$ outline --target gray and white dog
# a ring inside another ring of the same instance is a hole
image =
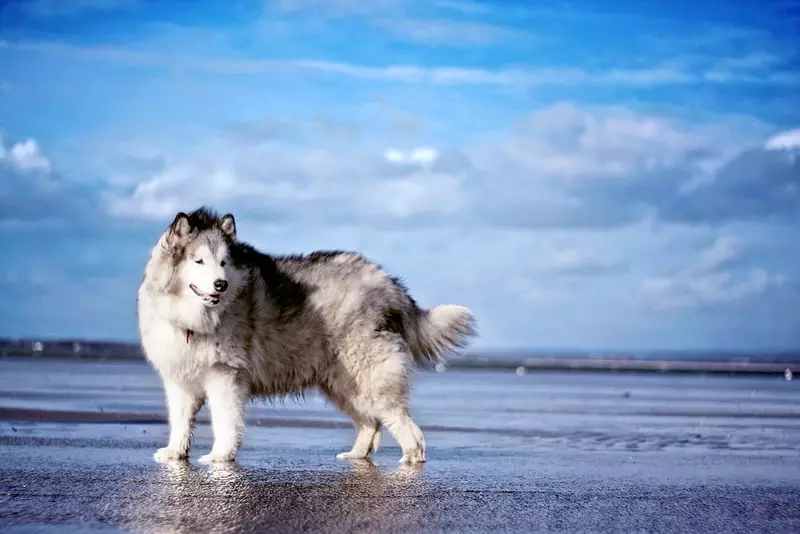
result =
[[[445,304],[428,311],[417,306],[401,282],[359,254],[346,252],[315,252],[309,255],[269,256],[238,240],[233,215],[219,216],[204,206],[191,214],[179,213],[153,249],[137,296],[139,330],[146,357],[162,377],[169,415],[170,435],[168,445],[154,453],[157,462],[187,458],[196,416],[203,403],[208,402],[214,439],[212,450],[200,462],[233,461],[243,438],[245,406],[250,398],[296,395],[315,387],[355,422],[356,436],[352,450],[339,454],[339,458],[366,459],[378,446],[381,426],[388,428],[403,450],[402,462],[425,462],[425,444],[422,432],[408,414],[409,376],[414,363],[437,360],[443,352],[464,346],[475,333],[473,314],[465,307]]]

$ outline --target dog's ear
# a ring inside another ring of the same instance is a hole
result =
[[[191,226],[187,213],[179,212],[176,216],[173,222],[170,227],[170,233],[175,236],[181,238],[188,236],[191,231]]]
[[[219,225],[222,232],[226,235],[232,239],[236,239],[236,229],[235,220],[233,215],[229,213],[223,216],[220,221]]]

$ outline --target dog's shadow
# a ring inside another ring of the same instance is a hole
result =
[[[123,514],[134,520],[131,527],[137,530],[158,531],[262,530],[266,524],[278,531],[328,531],[332,520],[337,524],[336,530],[363,530],[363,525],[403,516],[403,522],[414,526],[420,508],[415,506],[397,506],[426,498],[425,465],[402,465],[383,468],[366,459],[336,463],[331,469],[313,470],[294,465],[289,468],[241,466],[236,463],[222,463],[199,467],[188,462],[172,462],[157,466],[148,482],[141,499],[132,499],[134,509]]]

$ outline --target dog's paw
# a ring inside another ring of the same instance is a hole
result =
[[[234,455],[231,453],[227,454],[213,453],[214,452],[201,456],[198,460],[200,463],[207,464],[227,462],[232,462],[234,459]]]
[[[403,455],[399,461],[400,464],[418,464],[425,463],[426,461],[424,454],[416,453],[408,454]]]
[[[157,451],[153,454],[154,458],[157,462],[166,462],[186,459],[187,454],[170,448],[168,447],[157,449]]]
[[[352,450],[347,452],[343,452],[336,455],[336,458],[345,460],[347,459],[360,460],[367,459],[369,455],[354,453]]]

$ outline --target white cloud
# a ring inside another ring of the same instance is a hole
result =
[[[179,164],[158,172],[136,184],[128,195],[109,194],[107,198],[109,212],[114,215],[151,219],[161,219],[173,217],[178,211],[185,210],[214,199],[228,199],[245,198],[255,193],[264,195],[271,194],[274,198],[280,196],[280,186],[259,191],[255,190],[256,183],[250,184],[244,183],[234,171],[222,165],[212,166],[197,164]]]
[[[389,148],[384,153],[384,157],[388,162],[397,164],[404,163],[417,164],[423,166],[429,166],[435,162],[440,155],[436,149],[428,147],[420,147],[408,152],[404,152],[395,148]]]
[[[15,143],[7,151],[4,147],[0,146],[0,160],[6,160],[14,167],[23,172],[42,172],[46,173],[50,171],[51,167],[50,161],[43,155],[37,142],[33,139],[27,139],[26,141]]]
[[[384,151],[384,156],[386,160],[392,163],[403,163],[406,159],[406,155],[401,151],[397,149],[391,148]]]
[[[373,24],[406,41],[430,45],[447,46],[483,46],[503,41],[526,39],[527,35],[508,28],[475,22],[468,22],[444,19],[398,18],[377,18]]]
[[[535,264],[538,269],[547,273],[556,274],[594,274],[616,270],[620,265],[619,261],[608,255],[593,250],[576,248],[562,248],[555,250],[551,250],[541,257],[536,259]]]
[[[482,46],[501,41],[527,39],[529,34],[519,32],[509,27],[472,21],[458,20],[446,17],[456,11],[462,15],[473,15],[487,9],[478,4],[447,2],[439,2],[428,4],[403,0],[374,0],[367,2],[356,0],[267,0],[268,13],[264,17],[272,23],[276,16],[298,13],[305,13],[315,17],[323,16],[323,23],[343,17],[357,17],[388,35],[397,39],[413,43],[438,46]]]
[[[409,157],[410,161],[424,166],[428,166],[434,163],[438,158],[438,150],[431,148],[417,148],[412,151]]]
[[[472,147],[468,154],[479,175],[477,198],[493,200],[483,202],[479,208],[498,224],[601,226],[621,225],[648,218],[685,222],[713,221],[724,222],[745,218],[792,217],[796,212],[797,173],[780,157],[765,157],[751,146],[762,143],[769,126],[754,120],[730,120],[701,122],[662,115],[652,115],[618,107],[580,108],[571,104],[561,104],[534,112],[508,133],[496,136],[487,143]]]
[[[703,274],[721,269],[737,258],[743,249],[741,241],[731,236],[720,236],[708,247],[701,251],[695,263],[687,267],[692,274]]]
[[[705,72],[692,70],[684,66],[669,63],[634,69],[593,70],[568,67],[537,68],[533,67],[502,67],[495,69],[470,68],[450,65],[427,67],[410,64],[393,64],[376,67],[324,60],[291,59],[287,60],[235,59],[195,56],[178,53],[165,53],[104,46],[80,46],[62,43],[34,42],[9,42],[8,47],[15,50],[30,51],[89,61],[100,61],[166,69],[180,68],[184,70],[217,74],[233,74],[248,75],[300,73],[341,76],[364,80],[396,83],[438,85],[470,85],[526,88],[552,86],[620,86],[643,87],[671,85],[688,85],[706,83],[732,83],[741,82],[768,85],[800,86],[800,78],[792,73],[774,72],[767,76],[755,76],[745,73],[722,77],[707,76]]]
[[[665,118],[641,114],[619,107],[582,109],[572,104],[562,103],[532,113],[516,127],[513,138],[500,140],[505,146],[499,149],[504,152],[509,161],[540,177],[556,176],[563,180],[584,177],[630,177],[634,173],[674,164],[708,143],[699,132],[695,133],[685,124],[673,123]]]
[[[460,180],[456,177],[446,174],[418,172],[396,180],[382,181],[368,187],[358,200],[358,208],[362,215],[389,216],[399,219],[404,219],[423,214],[437,214],[452,215],[461,211],[468,202]]]
[[[693,261],[683,266],[671,275],[648,277],[641,282],[640,289],[647,303],[655,309],[662,310],[703,306],[717,306],[731,303],[761,294],[773,287],[780,287],[784,282],[784,276],[773,274],[762,268],[735,269],[731,264],[737,261],[743,248],[740,240],[727,236],[721,236],[707,247],[701,250]]]
[[[339,150],[323,148],[310,150],[269,147],[244,148],[239,145],[224,145],[202,151],[195,159],[171,164],[161,171],[142,175],[133,188],[113,187],[107,196],[108,210],[112,215],[152,219],[167,219],[179,210],[191,209],[203,203],[225,206],[266,219],[276,218],[330,224],[360,221],[384,222],[401,221],[420,216],[440,216],[456,214],[471,202],[463,187],[463,178],[457,174],[431,170],[438,154],[434,148],[423,147],[405,152],[389,149],[381,156],[364,147],[352,146]],[[124,183],[111,176],[110,182]]]
[[[31,0],[21,4],[21,6],[26,12],[40,16],[54,17],[67,15],[89,11],[113,11],[117,10],[130,9],[138,6],[140,0]]]
[[[653,307],[660,310],[704,306],[716,306],[730,303],[761,294],[771,287],[781,286],[784,279],[780,276],[772,275],[763,269],[753,268],[737,278],[730,272],[716,272],[698,278],[681,280],[668,277],[658,277],[645,279],[641,285],[641,289],[650,300]]]
[[[800,149],[800,129],[795,129],[786,131],[776,135],[769,139],[765,144],[765,148],[768,150],[783,150]]]
[[[242,130],[232,143],[229,136],[198,143],[192,151],[162,156],[163,167],[120,172],[119,166],[108,173],[111,193],[108,203],[113,214],[162,218],[178,206],[209,202],[259,214],[264,218],[307,220],[330,224],[376,221],[428,224],[476,222],[515,227],[612,228],[661,217],[671,220],[735,220],[739,209],[750,210],[752,196],[748,191],[746,203],[735,195],[728,204],[712,199],[700,205],[692,195],[697,191],[706,195],[709,188],[686,187],[695,183],[727,183],[713,180],[719,161],[735,142],[746,145],[762,126],[748,122],[740,127],[731,122],[696,124],[615,107],[585,108],[562,104],[537,111],[515,125],[509,133],[484,138],[465,148],[441,150],[425,145],[402,148],[385,143],[391,137],[382,129],[342,141],[341,136],[323,129],[304,135],[302,141],[282,140],[281,144],[248,142],[247,134],[260,138],[260,131]],[[695,211],[673,211],[690,207]]]
[[[55,221],[62,223],[64,219],[70,219],[73,228],[79,227],[94,216],[98,207],[94,193],[83,184],[72,182],[53,170],[50,159],[43,154],[39,145],[35,139],[29,138],[6,147],[0,138],[0,225],[6,228],[13,227],[30,229],[44,225],[49,225]]]

